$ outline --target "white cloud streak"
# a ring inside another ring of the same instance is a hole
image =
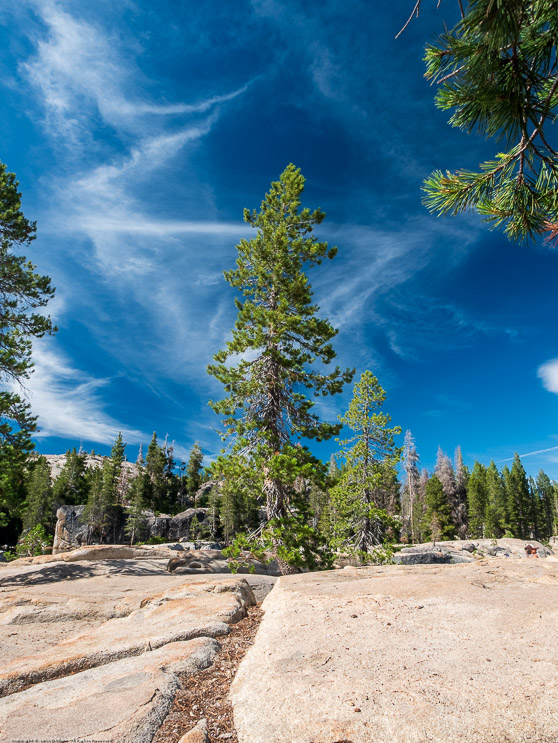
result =
[[[525,453],[518,455],[522,458],[530,456],[538,455],[543,454],[549,452],[558,450],[558,446],[554,446],[547,448],[543,449]],[[497,463],[500,463],[509,461],[513,461],[514,457],[509,457],[509,458],[498,460]]]
[[[250,83],[224,95],[215,95],[195,103],[156,104],[138,97],[134,98],[127,92],[135,89],[141,74],[118,50],[118,43],[93,25],[77,19],[61,9],[55,1],[31,3],[48,30],[48,38],[36,38],[37,53],[33,59],[21,65],[21,70],[41,93],[46,111],[49,131],[57,130],[60,136],[75,142],[81,140],[94,106],[104,121],[118,130],[136,134],[145,132],[151,124],[150,115],[161,116],[204,113],[223,103],[229,102],[246,91]]]
[[[128,428],[112,418],[104,412],[104,403],[99,392],[110,385],[110,380],[93,378],[84,371],[74,368],[69,360],[63,354],[52,349],[52,341],[48,348],[45,343],[35,343],[33,356],[35,365],[34,370],[26,385],[27,395],[33,411],[39,418],[39,433],[35,434],[38,439],[51,436],[109,444],[113,442],[120,430],[129,443],[138,443],[146,440],[146,436],[139,431]],[[15,382],[12,386],[13,391],[21,394],[21,390]]]
[[[55,1],[31,3],[47,30],[34,38],[36,53],[19,69],[38,93],[46,114],[46,130],[63,156],[75,157],[68,168],[73,172],[49,184],[56,209],[41,216],[42,235],[59,236],[71,241],[81,238],[81,247],[71,255],[88,273],[88,288],[76,297],[71,277],[63,281],[69,271],[67,254],[59,254],[59,275],[54,267],[51,271],[59,288],[87,309],[79,314],[101,346],[145,379],[145,374],[184,377],[184,367],[197,363],[203,368],[224,332],[220,322],[226,322],[223,309],[207,310],[208,329],[195,319],[208,301],[206,277],[214,274],[216,246],[244,235],[250,229],[241,223],[221,222],[214,218],[213,194],[188,167],[187,156],[208,135],[221,114],[221,108],[246,92],[253,81],[225,94],[212,94],[192,103],[159,103],[146,99],[144,75],[121,50],[121,43],[102,29],[69,14]],[[166,217],[166,198],[159,193],[175,178],[177,166],[181,168],[181,198],[192,218]],[[122,303],[121,330],[117,338],[101,321],[111,322],[110,314],[103,318],[102,296],[110,298],[111,309],[118,313],[118,302]],[[113,129],[120,141],[106,155],[106,136],[96,134],[99,123]],[[142,334],[134,325],[134,314],[141,317]],[[60,219],[60,204],[64,204],[64,220]]]

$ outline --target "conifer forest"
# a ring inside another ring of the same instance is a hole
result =
[[[70,321],[59,329],[48,313],[55,298],[46,254],[38,269],[28,258],[41,227],[27,217],[27,203],[14,173],[0,162],[0,544],[14,557],[22,543],[40,551],[51,547],[59,507],[83,505],[89,543],[110,543],[116,523],[123,521],[130,544],[144,541],[146,516],[197,510],[190,527],[190,539],[220,542],[234,553],[263,551],[276,557],[283,571],[329,568],[336,554],[353,554],[363,561],[390,561],[395,545],[462,539],[514,537],[547,542],[558,530],[558,483],[543,471],[529,477],[518,453],[512,460],[481,461],[439,448],[433,469],[421,467],[421,455],[432,463],[433,452],[419,452],[405,417],[391,421],[390,404],[373,360],[366,366],[355,343],[353,359],[338,350],[347,326],[343,312],[351,297],[340,292],[335,312],[322,310],[313,294],[324,276],[331,276],[343,248],[343,230],[326,232],[326,212],[306,201],[306,177],[293,162],[275,174],[259,206],[245,208],[234,255],[228,265],[212,261],[208,287],[219,274],[223,316],[235,313],[231,325],[205,359],[204,388],[212,392],[201,405],[212,408],[218,443],[210,452],[198,443],[170,441],[165,431],[154,433],[146,448],[127,442],[125,430],[114,438],[109,456],[84,451],[78,441],[68,450],[59,471],[41,453],[40,422],[25,387],[33,381],[35,349],[72,330]],[[558,238],[557,154],[551,129],[558,108],[556,45],[558,26],[556,3],[545,0],[498,3],[482,0],[459,5],[457,22],[425,47],[426,80],[435,84],[437,109],[451,112],[450,125],[464,134],[480,134],[495,151],[475,171],[464,168],[422,174],[424,219],[473,211],[466,230],[478,229],[478,215],[519,252],[534,244],[551,251]],[[431,314],[454,314],[466,344],[472,331],[496,334],[489,321],[465,320],[443,300]],[[141,270],[140,250],[121,272]],[[408,358],[391,337],[389,352],[406,362]],[[401,33],[418,21],[419,1]],[[392,292],[393,309],[404,293],[398,285]],[[401,286],[425,267],[419,264],[400,282]],[[330,401],[349,401],[342,413]],[[201,116],[213,103],[192,108]],[[223,101],[243,95],[249,83]],[[515,340],[524,330],[505,329]],[[108,181],[109,167],[96,175]],[[351,324],[365,323],[355,312]],[[380,311],[370,316],[381,326]],[[396,271],[386,260],[385,274]]]
[[[324,422],[314,411],[311,396],[331,396],[353,382],[354,370],[328,366],[336,356],[332,343],[337,331],[317,311],[306,272],[335,257],[336,250],[314,238],[313,229],[326,215],[301,206],[305,178],[292,164],[271,187],[259,211],[245,211],[244,219],[258,231],[255,238],[239,243],[236,269],[225,271],[225,278],[245,299],[237,300],[238,318],[226,349],[217,352],[207,371],[221,382],[228,396],[210,403],[222,421],[223,453],[204,469],[204,454],[196,442],[186,462],[176,462],[173,444],[154,435],[144,455],[142,447],[129,467],[126,442],[119,433],[108,456],[95,466],[87,466],[87,452],[69,449],[62,469],[53,480],[48,460],[34,452],[29,437],[37,424],[20,398],[5,398],[2,448],[2,525],[5,534],[40,534],[47,541],[52,538],[56,511],[61,505],[84,505],[91,543],[109,542],[113,523],[124,514],[131,544],[141,540],[146,511],[174,515],[188,508],[205,508],[206,518],[192,520],[190,538],[218,540],[249,549],[272,549],[287,567],[329,567],[333,552],[355,553],[365,560],[388,560],[392,544],[456,539],[514,537],[547,541],[558,527],[558,485],[541,470],[536,478],[528,477],[517,453],[510,468],[476,462],[469,470],[458,447],[453,460],[439,448],[434,472],[422,469],[412,433],[407,429],[401,446],[395,441],[402,434],[383,407],[387,397],[377,378],[368,370],[356,381],[348,410],[334,423]],[[311,452],[311,441],[335,438],[342,430],[350,432],[327,463],[321,461]],[[34,283],[29,292],[38,306],[49,290],[46,277],[35,277],[27,267],[26,278]],[[12,373],[27,374],[31,368],[27,345],[19,349],[20,364]],[[38,318],[30,333],[54,332],[47,320]],[[25,240],[30,229],[20,212],[16,212],[16,225]],[[4,185],[17,205],[12,177]]]

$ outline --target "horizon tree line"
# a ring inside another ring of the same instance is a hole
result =
[[[475,460],[471,470],[464,464],[460,446],[456,449],[454,462],[439,448],[433,474],[418,467],[419,459],[411,432],[407,431],[405,437],[401,502],[401,534],[403,541],[414,542],[458,538],[500,538],[505,536],[546,541],[558,531],[558,483],[554,481],[541,469],[536,478],[527,476],[519,455],[515,454],[511,468],[505,465],[500,472],[493,460],[487,466]]]

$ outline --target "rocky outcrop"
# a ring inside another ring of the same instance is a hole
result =
[[[342,743],[391,743],[395,741],[445,743],[555,743],[558,726],[558,686],[555,682],[558,635],[553,629],[558,624],[558,562],[555,557],[539,560],[512,557],[455,565],[352,567],[334,571],[281,577],[262,605],[265,614],[254,643],[243,660],[230,690],[239,743]]]
[[[229,561],[220,550],[207,550],[188,551],[182,554],[178,553],[172,556],[167,565],[167,570],[181,574],[188,574],[193,572],[212,573],[230,573]],[[265,563],[246,555],[239,566],[237,572],[241,574],[249,574],[277,576],[281,574],[276,560]]]
[[[172,541],[189,538],[192,519],[196,517],[200,524],[206,523],[208,508],[190,508],[174,516],[161,515],[155,516],[154,512],[146,512],[147,539],[154,537],[164,538],[165,540]]]
[[[119,660],[124,657],[139,655],[147,649],[154,649],[170,643],[188,640],[198,636],[215,637],[228,633],[228,624],[236,622],[245,615],[245,608],[256,603],[249,585],[240,579],[216,584],[200,584],[169,589],[161,594],[152,596],[142,602],[141,607],[124,617],[109,620],[90,632],[66,640],[29,657],[24,657],[3,665],[0,674],[0,696],[14,693],[34,684]]]
[[[58,509],[56,515],[57,519],[55,527],[55,531],[53,545],[53,553],[56,553],[74,549],[88,543],[89,528],[83,518],[85,506],[80,506],[63,506]]]
[[[67,460],[66,454],[54,455],[42,455],[48,462],[51,472],[51,478],[53,482],[62,470]],[[92,454],[85,454],[85,466],[89,469],[94,469],[101,468],[108,457]],[[128,479],[132,479],[138,472],[138,466],[134,463],[125,460],[122,463],[122,467],[128,475]]]
[[[435,549],[409,550],[404,549],[394,555],[393,561],[397,564],[408,565],[431,564],[454,564],[475,562],[475,558],[469,555],[456,552],[446,551],[440,551]]]
[[[526,547],[534,548],[537,558],[544,558],[554,554],[553,550],[534,540],[529,541],[511,538],[503,538],[501,539],[481,539],[473,541],[456,540],[444,542],[422,544],[403,548],[394,555],[394,562],[398,564],[410,565],[427,564],[454,564],[465,563],[488,557],[519,557],[524,558],[529,556]]]
[[[191,508],[174,516],[162,514],[157,515],[152,511],[144,511],[145,525],[143,536],[146,541],[152,538],[162,539],[172,541],[189,538],[191,522],[195,515],[200,524],[207,522],[207,508]],[[53,553],[55,554],[80,547],[94,541],[84,517],[85,505],[77,506],[62,506],[57,511],[57,519],[53,544]],[[112,544],[125,544],[129,539],[125,532],[126,513],[124,508],[115,509],[113,522],[109,537]]]

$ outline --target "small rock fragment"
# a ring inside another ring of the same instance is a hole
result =
[[[207,732],[207,720],[204,718],[199,720],[195,727],[186,733],[180,738],[179,743],[209,743],[209,740]]]

